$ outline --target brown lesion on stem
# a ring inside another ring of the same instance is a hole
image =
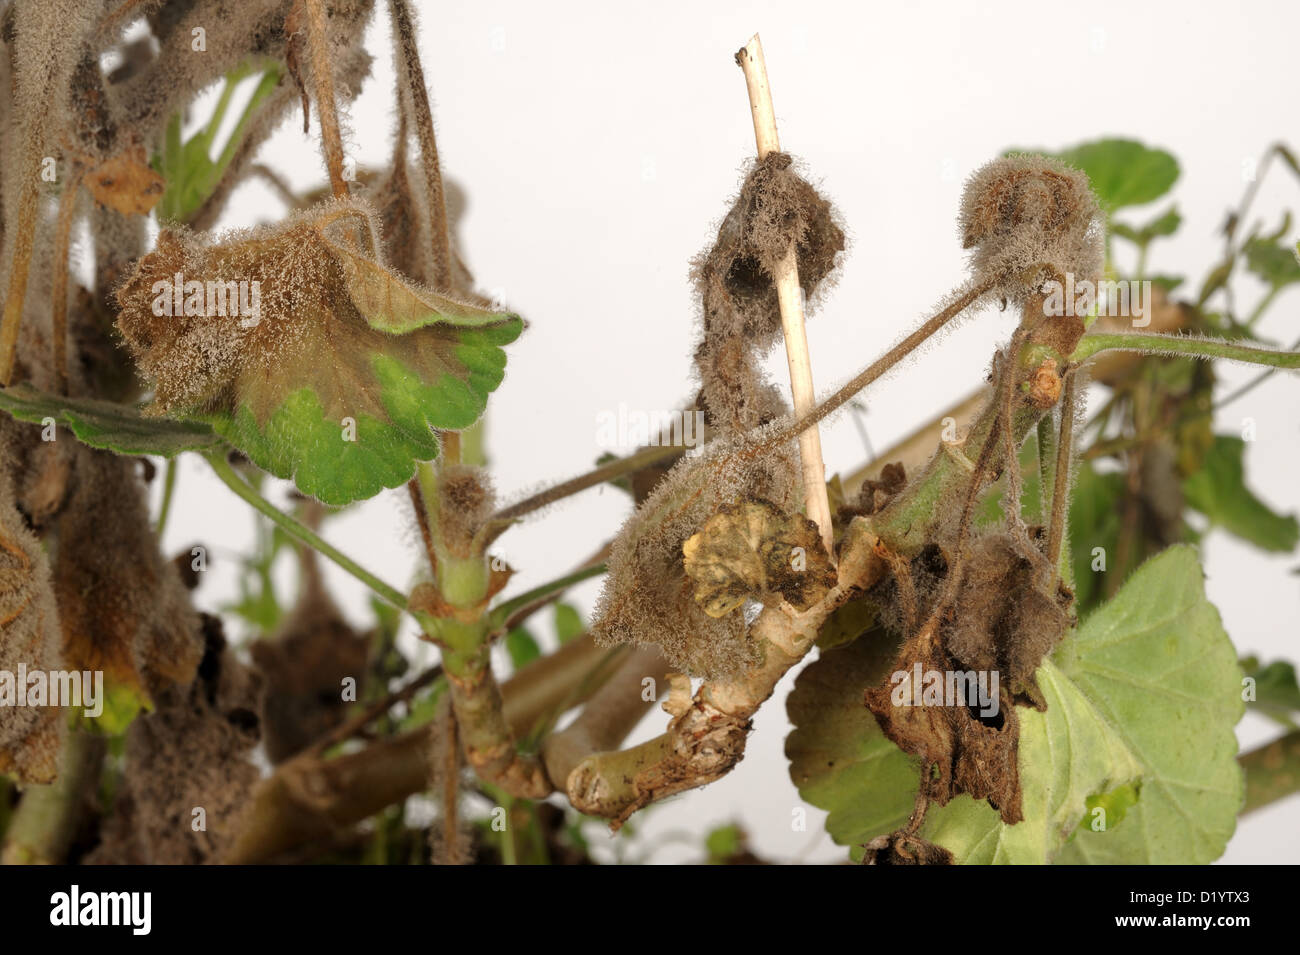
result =
[[[734,675],[705,682],[685,709],[675,715],[664,734],[628,750],[592,754],[577,765],[563,781],[570,801],[580,811],[609,818],[616,829],[636,810],[679,792],[709,784],[729,772],[743,756],[753,714],[772,695],[779,680],[807,653],[826,618],[853,595],[868,590],[884,577],[888,566],[877,550],[878,541],[866,518],[855,519],[840,549],[837,584],[810,610],[798,614],[785,607],[763,609],[751,628],[751,636],[761,646],[761,663]]]

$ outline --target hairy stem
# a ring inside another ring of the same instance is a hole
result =
[[[281,511],[265,499],[236,473],[222,451],[207,455],[207,459],[219,478],[242,499],[279,526],[296,540],[316,550],[369,587],[377,595],[396,608],[406,611],[408,602],[405,595],[363,568],[295,518]]]
[[[71,175],[65,185],[59,204],[52,263],[53,271],[53,284],[51,301],[52,319],[53,354],[57,394],[67,395],[69,385],[67,350],[67,330],[69,263],[72,230],[81,181],[81,174],[79,170]]]
[[[1193,357],[1208,360],[1218,359],[1290,369],[1300,368],[1300,352],[1273,350],[1238,344],[1228,340],[1171,335],[1132,333],[1092,333],[1084,336],[1070,358],[1070,364],[1078,364],[1102,352],[1111,350],[1134,351],[1150,354]]]
[[[306,12],[308,47],[310,52],[312,80],[315,90],[322,142],[333,195],[337,200],[349,197],[348,185],[344,177],[344,154],[340,132],[330,53],[328,48],[325,21],[324,0],[301,0]]]
[[[553,486],[498,511],[493,517],[493,521],[513,521],[572,495],[653,465],[681,456],[685,449],[675,446],[663,445],[644,448],[628,456],[611,461],[584,474]]]
[[[1052,486],[1052,498],[1049,522],[1046,557],[1053,570],[1053,589],[1060,576],[1068,512],[1068,493],[1073,447],[1073,429],[1075,413],[1076,374],[1072,371],[1066,373],[1060,404],[1060,422]],[[1045,481],[1042,485],[1045,494],[1047,485]]]
[[[453,284],[452,266],[445,196],[431,111],[425,79],[419,55],[417,32],[407,0],[388,0],[398,60],[399,84],[409,94],[420,150],[430,217],[430,225],[433,259],[433,285],[449,290]]]

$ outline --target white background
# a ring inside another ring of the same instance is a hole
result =
[[[815,377],[822,393],[858,370],[904,333],[965,273],[954,222],[963,179],[1009,146],[1059,148],[1108,134],[1136,138],[1174,152],[1183,167],[1174,195],[1185,221],[1178,235],[1155,245],[1149,269],[1201,278],[1217,260],[1224,212],[1240,200],[1248,167],[1278,138],[1300,146],[1295,120],[1295,38],[1300,35],[1300,4],[1240,3],[1202,15],[1195,3],[838,3],[422,3],[422,54],[434,104],[444,170],[470,197],[458,238],[481,288],[499,296],[532,324],[510,353],[507,379],[491,401],[489,449],[497,486],[506,500],[587,469],[597,455],[596,415],[618,409],[671,409],[694,393],[690,370],[698,307],[687,278],[689,259],[708,245],[754,147],[743,78],[731,57],[756,29],[763,35],[782,141],[838,207],[852,234],[838,286],[808,327]],[[745,761],[725,780],[644,814],[643,832],[657,862],[700,858],[698,834],[719,823],[741,822],[758,854],[777,860],[834,861],[844,857],[821,830],[823,814],[809,806],[807,831],[792,831],[792,810],[802,806],[782,756],[789,677],[758,715]],[[1297,658],[1297,557],[1269,557],[1214,532],[1203,547],[1209,591],[1241,653]],[[864,423],[879,450],[970,391],[1010,327],[1006,317],[990,311],[970,320],[901,371],[867,391]],[[520,571],[511,587],[521,591],[569,569],[614,533],[630,509],[627,496],[610,488],[586,492],[502,537],[498,551]],[[216,556],[198,596],[205,608],[219,606],[234,594],[234,555],[252,547],[250,513],[196,461],[185,462],[165,543],[169,552],[203,541]],[[1285,513],[1300,509],[1300,381],[1279,375],[1224,412],[1217,429],[1235,433],[1250,416],[1259,434],[1246,457],[1259,496]],[[325,536],[400,587],[412,580],[420,558],[405,492],[398,490],[329,520]],[[380,9],[368,33],[375,71],[349,112],[348,152],[361,167],[383,165],[391,147],[393,75],[386,12]],[[1300,861],[1300,798],[1294,797],[1241,821],[1225,862]],[[263,157],[304,191],[324,182],[314,120],[308,137],[295,113],[267,146]],[[854,422],[841,416],[823,431],[828,472],[850,470],[865,458]],[[252,182],[238,190],[222,226],[274,220],[284,211],[269,191]],[[1251,215],[1274,228],[1284,207],[1300,208],[1300,183],[1274,168]],[[1291,291],[1276,303],[1262,330],[1281,341],[1296,338],[1300,295]],[[358,625],[366,622],[366,593],[353,579],[329,566],[329,582]],[[1250,716],[1239,728],[1243,746],[1259,745],[1276,730]],[[1120,218],[1142,223],[1167,207],[1166,199]],[[593,581],[574,592],[575,602],[589,610],[600,585]],[[656,710],[639,728],[641,737],[660,731],[668,718]],[[1223,393],[1254,370],[1222,367]],[[769,367],[784,382],[784,357],[777,352]]]

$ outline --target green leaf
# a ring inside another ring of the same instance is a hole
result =
[[[1104,598],[1106,574],[1123,573],[1124,569],[1113,565],[1118,558],[1118,541],[1121,522],[1124,479],[1120,473],[1098,473],[1088,461],[1080,461],[1071,490],[1068,526],[1074,571],[1074,582],[1077,612],[1084,617]],[[1100,561],[1105,561],[1105,570],[1094,570],[1094,565],[1101,566]]]
[[[954,852],[955,861],[964,864],[1042,864],[1048,862],[1088,808],[1088,796],[1136,780],[1141,767],[1119,733],[1084,693],[1047,659],[1035,674],[1048,706],[1045,714],[1032,709],[1020,710],[1021,731],[1019,759],[1024,821],[1009,827],[987,803],[962,794],[944,807],[932,808],[923,829],[924,837]]]
[[[574,607],[566,603],[556,603],[554,610],[554,625],[558,641],[562,645],[572,640],[586,632],[587,628],[578,610]]]
[[[513,667],[517,671],[541,656],[541,649],[532,635],[525,627],[519,627],[507,633],[504,643]]]
[[[248,66],[241,66],[226,75],[223,89],[213,114],[204,128],[182,143],[180,131],[182,119],[181,113],[174,114],[169,123],[161,151],[153,156],[151,164],[165,179],[166,187],[156,209],[159,221],[184,223],[189,221],[213,193],[240,147],[256,112],[279,84],[283,73],[278,65],[273,65],[263,73],[217,159],[212,160],[210,153],[236,86],[254,72]]]
[[[195,422],[183,422],[161,417],[145,417],[134,407],[98,400],[50,395],[21,384],[0,389],[0,406],[18,420],[41,424],[48,418],[70,429],[77,438],[89,446],[127,455],[156,455],[171,457],[183,451],[212,449],[220,446],[223,442],[208,426]]]
[[[744,832],[734,823],[713,828],[706,836],[705,843],[709,864],[722,864],[742,851],[744,844]]]
[[[1137,141],[1124,139],[1104,139],[1097,141],[1084,143],[1056,154],[1059,158],[1086,173],[1094,193],[1103,207],[1109,212],[1154,201],[1169,191],[1179,176],[1179,167],[1175,158],[1167,151],[1150,148]]]
[[[1116,222],[1111,225],[1111,231],[1115,234],[1141,245],[1148,245],[1154,238],[1169,236],[1176,232],[1183,220],[1175,205],[1161,215],[1144,226],[1136,229],[1125,224]]]
[[[1187,504],[1205,515],[1212,523],[1268,552],[1292,552],[1300,541],[1300,527],[1295,516],[1282,516],[1273,511],[1246,487],[1244,479],[1244,440],[1233,436],[1217,435],[1199,470],[1184,480],[1183,490]]]
[[[1267,237],[1255,237],[1245,243],[1243,251],[1247,268],[1264,281],[1275,288],[1281,288],[1300,281],[1300,260],[1290,245]]]
[[[409,283],[381,266],[363,247],[379,228],[366,208],[340,203],[327,205],[270,231],[239,235],[222,244],[165,231],[117,294],[120,306],[118,324],[146,375],[155,380],[155,406],[174,416],[203,420],[266,471],[293,481],[303,493],[332,505],[345,504],[403,484],[413,476],[417,462],[435,459],[439,449],[438,431],[467,429],[484,412],[489,394],[503,381],[506,356],[502,346],[514,341],[524,328],[519,316],[488,310]],[[221,283],[243,282],[263,289],[256,306],[240,301],[245,314],[214,308],[210,293],[204,307],[184,315],[167,315],[175,306],[166,275],[182,274],[197,296]]]
[[[1194,548],[1179,544],[1145,563],[1115,596],[1086,621],[1075,638],[1065,642],[1055,656],[1065,676],[1072,680],[1112,725],[1142,765],[1141,796],[1122,826],[1106,832],[1080,832],[1056,861],[1124,864],[1209,863],[1220,856],[1233,832],[1244,792],[1234,729],[1243,712],[1240,668],[1217,611],[1205,596],[1203,576]]]
[[[1020,770],[1025,821],[1008,827],[987,804],[962,795],[943,807],[931,806],[921,835],[951,850],[959,863],[1074,861],[1153,862],[1208,862],[1219,856],[1233,830],[1243,791],[1233,728],[1241,713],[1240,672],[1216,611],[1205,598],[1201,573],[1193,548],[1179,545],[1145,563],[1114,599],[1100,609],[1041,666],[1036,677],[1049,706],[1045,713],[1021,708]],[[859,844],[898,828],[909,818],[917,783],[916,763],[885,738],[862,702],[863,689],[884,680],[896,649],[878,631],[824,655],[800,674],[787,705],[795,729],[785,743],[793,779],[804,799],[829,811],[827,829],[838,843]],[[1105,832],[1076,830],[1090,807],[1124,804],[1124,825],[1112,818]],[[1141,793],[1135,804],[1120,788],[1129,785]]]
[[[915,763],[884,735],[863,701],[863,691],[884,681],[899,649],[897,641],[879,627],[836,649],[820,651],[819,658],[801,671],[787,700],[787,714],[795,728],[786,739],[785,750],[791,777],[803,800],[829,812],[825,828],[836,842],[844,846],[864,843],[878,835],[892,832],[906,823],[914,805],[918,771]]]

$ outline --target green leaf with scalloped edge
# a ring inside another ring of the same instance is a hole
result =
[[[118,293],[119,325],[145,375],[155,381],[155,412],[205,422],[267,472],[293,480],[302,492],[331,505],[345,504],[403,484],[413,476],[417,462],[434,459],[440,450],[437,431],[466,429],[482,415],[489,395],[504,379],[505,346],[516,339],[524,326],[519,316],[487,309],[411,283],[383,266],[375,254],[378,225],[370,210],[357,202],[326,203],[275,227],[235,234],[223,241],[165,230]]]
[[[1234,827],[1243,792],[1233,728],[1242,711],[1239,668],[1216,611],[1205,597],[1202,576],[1193,547],[1179,545],[1144,563],[1115,597],[1091,616],[1038,671],[1037,678],[1049,705],[1045,714],[1022,708],[1020,763],[1025,822],[1008,827],[987,804],[962,795],[943,807],[931,806],[921,835],[953,851],[956,861],[965,863],[1122,862],[1209,862],[1220,855]],[[885,738],[862,702],[862,689],[885,678],[895,648],[876,631],[841,649],[830,651],[800,674],[787,706],[795,729],[785,743],[793,779],[804,799],[829,811],[827,830],[841,844],[860,844],[902,826],[910,812],[916,787],[916,763]],[[1075,831],[1094,797],[1114,791],[1132,783],[1141,795],[1106,832]]]
[[[1218,612],[1205,596],[1203,576],[1194,547],[1178,544],[1144,563],[1113,599],[1088,618],[1075,640],[1065,643],[1055,656],[1063,672],[1082,690],[1115,728],[1142,764],[1141,795],[1120,826],[1104,832],[1081,832],[1056,861],[1114,864],[1207,863],[1219,858],[1233,832],[1245,792],[1234,728],[1244,712],[1241,669]]]
[[[209,427],[201,423],[143,416],[136,407],[99,400],[66,397],[44,393],[23,384],[0,389],[0,406],[18,420],[40,424],[48,418],[70,429],[78,439],[89,446],[128,455],[156,455],[171,457],[183,451],[212,449],[221,446],[222,440]]]

